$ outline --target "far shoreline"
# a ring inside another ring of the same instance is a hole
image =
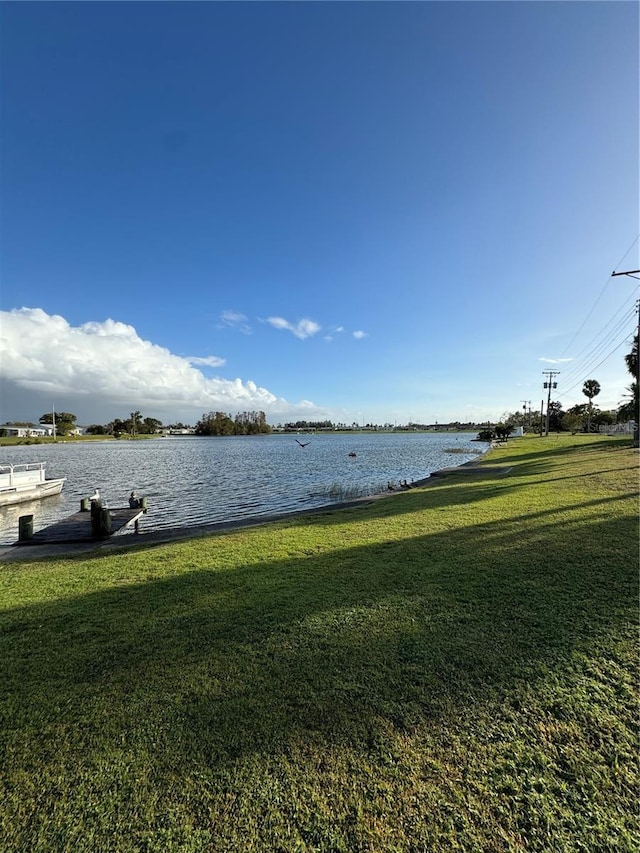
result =
[[[35,445],[43,445],[73,443],[87,443],[92,444],[137,441],[162,440],[167,439],[188,441],[193,439],[260,438],[266,438],[275,436],[290,437],[298,435],[328,436],[335,435],[417,434],[454,435],[473,433],[478,433],[478,429],[442,429],[438,430],[424,429],[409,430],[405,429],[384,429],[354,429],[318,431],[307,432],[303,430],[297,431],[274,431],[267,433],[221,436],[214,435],[178,434],[121,434],[117,436],[108,434],[84,435],[65,435],[54,438],[50,436],[27,437],[23,436],[0,436],[0,447],[31,447]],[[484,441],[476,438],[471,441]]]

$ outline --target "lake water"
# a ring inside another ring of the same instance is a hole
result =
[[[79,510],[81,498],[91,496],[97,486],[104,501],[111,507],[126,507],[131,490],[148,498],[148,512],[140,523],[144,531],[236,520],[314,508],[386,490],[388,483],[423,479],[433,471],[469,462],[486,449],[486,445],[471,441],[477,433],[374,433],[297,435],[308,446],[301,448],[292,434],[249,437],[172,437],[135,441],[58,442],[49,444],[0,447],[0,465],[46,461],[48,478],[67,477],[62,495],[0,509],[0,544],[17,541],[19,515],[33,514],[35,531]]]

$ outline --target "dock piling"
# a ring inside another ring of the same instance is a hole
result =
[[[30,515],[19,516],[19,542],[25,542],[33,539],[33,522],[34,516]]]
[[[111,515],[108,507],[103,506],[101,500],[91,500],[91,523],[92,537],[95,539],[107,539],[111,534]]]

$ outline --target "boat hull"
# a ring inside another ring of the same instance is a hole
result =
[[[5,488],[0,488],[0,506],[6,506],[33,501],[52,496],[59,495],[61,492],[66,478],[46,480],[40,483],[34,484],[17,485]]]

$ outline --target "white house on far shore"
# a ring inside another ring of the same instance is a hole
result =
[[[30,438],[52,437],[54,434],[54,429],[52,425],[47,424],[36,426],[18,426],[16,425],[0,425],[0,433],[4,432],[6,436]],[[85,435],[85,428],[81,427],[77,427],[67,433],[73,435]]]
[[[49,425],[33,426],[0,425],[0,432],[4,431],[5,435],[19,437],[45,437],[53,435],[53,427]]]

